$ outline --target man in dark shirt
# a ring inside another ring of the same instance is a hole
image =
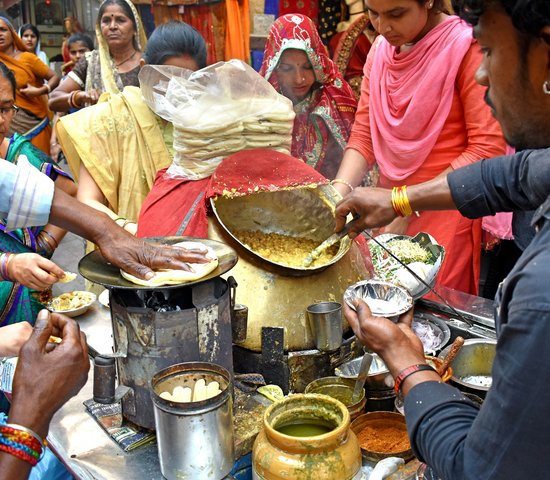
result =
[[[507,141],[517,149],[529,149],[513,156],[486,160],[451,173],[446,177],[408,188],[401,202],[409,203],[412,211],[458,209],[467,217],[474,218],[505,211],[536,209],[533,221],[537,232],[498,292],[496,302],[497,350],[492,370],[493,384],[480,411],[457,390],[443,383],[434,371],[426,370],[422,346],[410,328],[413,312],[408,312],[395,324],[386,319],[373,317],[367,305],[359,300],[356,305],[357,312],[345,307],[346,317],[359,339],[382,356],[405,397],[405,411],[409,433],[415,454],[446,480],[515,479],[550,479],[550,153],[550,2],[546,0],[454,0],[455,9],[475,26],[474,31],[484,55],[483,61],[476,75],[478,82],[488,87],[486,99],[500,123]],[[349,212],[360,217],[352,236],[364,229],[388,224],[399,214],[406,212],[388,190],[357,188],[337,206],[337,231],[341,229]]]

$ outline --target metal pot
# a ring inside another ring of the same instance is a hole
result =
[[[335,376],[330,376],[317,379],[307,385],[305,393],[310,393],[327,395],[341,401],[348,409],[352,421],[357,417],[364,412],[366,403],[364,388],[361,393],[360,398],[357,402],[351,403],[356,381]]]
[[[385,392],[392,389],[394,385],[394,380],[388,369],[382,359],[375,352],[369,352],[373,357],[372,363],[369,370],[369,374],[365,383],[365,388],[368,392],[377,391],[381,391]],[[340,377],[355,380],[357,377],[362,359],[362,357],[358,357],[348,362],[344,363],[335,369],[335,374]]]
[[[451,378],[451,382],[464,392],[473,393],[483,398],[491,386],[484,386],[477,383],[479,382],[490,379],[492,374],[492,366],[496,351],[496,340],[482,339],[467,339],[459,352],[451,364],[453,374]],[[440,358],[444,358],[448,352],[450,347],[446,347],[439,355]]]
[[[151,394],[154,405],[154,412],[160,464],[162,476],[170,480],[184,479],[205,480],[222,480],[231,471],[234,460],[234,450],[231,377],[229,372],[221,366],[203,362],[187,362],[164,369],[154,375],[151,381]],[[166,391],[172,392],[176,386],[193,387],[198,379],[204,379],[206,383],[218,381],[222,393],[206,400],[190,402],[176,402],[163,399],[160,394]]]
[[[306,312],[308,305],[321,301],[339,301],[348,286],[369,277],[370,259],[365,258],[356,242],[352,242],[348,252],[335,263],[316,271],[300,271],[308,277],[290,275],[291,269],[280,267],[269,263],[238,243],[221,225],[216,217],[209,216],[208,238],[225,242],[237,251],[239,260],[231,273],[238,283],[236,302],[248,306],[248,321],[246,339],[238,346],[258,352],[262,350],[262,327],[281,327],[285,328],[284,347],[285,351],[297,351],[315,348],[314,338],[307,321]],[[345,321],[344,332],[349,328]]]

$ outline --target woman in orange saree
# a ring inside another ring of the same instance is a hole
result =
[[[7,135],[20,134],[45,153],[49,155],[51,134],[50,119],[50,114],[47,103],[47,95],[59,84],[59,77],[35,55],[26,51],[24,44],[9,21],[5,17],[0,17],[0,59],[15,75],[17,87],[16,92],[16,103],[18,110],[11,123],[11,128]]]

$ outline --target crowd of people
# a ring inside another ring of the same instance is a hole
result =
[[[367,228],[386,233],[413,235],[426,231],[445,247],[445,259],[436,284],[476,295],[479,291],[483,217],[491,218],[498,212],[535,210],[536,235],[520,247],[525,253],[510,263],[508,275],[497,293],[497,346],[492,387],[481,410],[427,369],[420,343],[410,329],[412,313],[405,314],[397,324],[372,315],[363,302],[344,312],[358,339],[380,355],[401,385],[410,437],[415,453],[446,479],[486,479],[544,478],[548,395],[529,362],[530,351],[544,352],[550,309],[544,290],[549,185],[547,179],[550,95],[550,12],[545,0],[453,0],[452,8],[445,0],[366,0],[347,26],[350,30],[335,41],[333,61],[311,18],[295,12],[278,17],[269,30],[260,75],[291,102],[295,115],[289,153],[323,174],[344,198],[337,208],[337,230],[350,212],[358,217],[351,237]],[[0,16],[0,158],[0,348],[0,356],[20,355],[11,405],[0,403],[16,436],[27,428],[40,440],[45,437],[52,414],[84,384],[89,366],[85,339],[71,319],[44,313],[36,294],[60,280],[65,273],[49,259],[68,229],[95,243],[106,258],[143,278],[152,275],[151,269],[173,264],[187,270],[186,261],[205,261],[203,252],[152,246],[137,237],[191,233],[180,228],[203,197],[210,179],[175,178],[166,172],[174,157],[172,125],[153,112],[142,99],[138,74],[143,65],[166,65],[196,71],[207,66],[206,45],[199,31],[180,21],[157,26],[148,40],[138,13],[131,0],[104,0],[99,7],[94,41],[74,22],[63,44],[64,62],[62,79],[49,67],[36,27],[25,23],[17,33],[9,19]],[[25,478],[33,461],[6,452],[0,440],[0,478]],[[50,391],[44,385],[49,376],[69,378]],[[58,346],[46,346],[50,334],[63,338]],[[41,415],[31,414],[36,396]],[[550,371],[543,356],[542,375]],[[68,172],[58,165],[66,159]],[[7,428],[0,423],[0,439]]]

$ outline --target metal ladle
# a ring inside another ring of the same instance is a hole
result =
[[[361,396],[361,392],[367,379],[370,368],[373,358],[372,354],[365,353],[362,359],[357,378],[351,400],[352,405],[360,401]]]

